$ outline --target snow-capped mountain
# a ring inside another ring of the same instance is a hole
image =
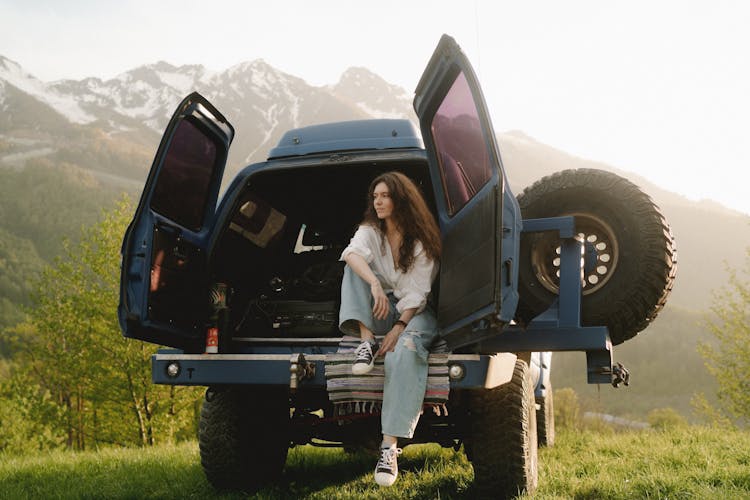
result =
[[[51,107],[74,123],[86,124],[94,121],[95,117],[85,112],[75,95],[59,92],[52,86],[40,81],[24,71],[20,65],[0,55],[0,83],[2,87],[0,91],[0,102],[7,106],[5,97],[8,92],[7,86],[9,85],[37,99]]]
[[[329,87],[332,93],[352,103],[363,112],[377,118],[403,118],[405,109],[410,118],[416,122],[416,118],[411,104],[413,96],[400,87],[390,84],[377,75],[364,68],[354,67],[345,71],[336,85]]]
[[[301,79],[278,70],[261,60],[242,63],[220,72],[212,72],[199,65],[176,66],[163,62],[141,66],[105,81],[97,78],[43,82],[28,73],[18,64],[0,56],[0,110],[12,106],[14,112],[0,119],[0,133],[13,142],[13,131],[30,127],[40,130],[39,121],[41,116],[54,116],[55,126],[59,128],[61,119],[72,126],[102,132],[111,140],[124,140],[153,149],[176,106],[184,96],[193,91],[200,92],[217,106],[233,124],[237,132],[229,160],[230,171],[262,158],[288,128],[323,122],[373,117],[413,117],[411,99],[403,89],[389,84],[364,68],[348,69],[337,85],[321,87],[311,86]],[[33,101],[36,124],[30,123],[26,114]],[[55,150],[54,145],[47,144],[45,150]],[[27,102],[22,107],[18,100]]]

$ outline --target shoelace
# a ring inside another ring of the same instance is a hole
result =
[[[381,456],[379,460],[377,465],[377,469],[383,468],[392,469],[393,463],[398,455],[402,453],[402,448],[392,448],[381,448]]]
[[[355,353],[356,358],[372,358],[372,348],[370,342],[363,342],[356,348]]]

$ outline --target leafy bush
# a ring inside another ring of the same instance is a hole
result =
[[[685,427],[689,424],[686,419],[674,409],[668,407],[666,408],[660,408],[652,410],[647,417],[648,422],[651,427],[660,430],[667,430]]]
[[[555,426],[564,429],[576,429],[580,428],[582,423],[581,408],[577,393],[571,388],[563,388],[554,391],[554,404]]]
[[[56,448],[64,444],[64,434],[49,424],[52,416],[58,412],[58,408],[50,398],[50,392],[44,390],[28,377],[21,375],[16,375],[0,383],[0,398],[2,402],[0,406],[0,451],[11,455],[18,455]]]
[[[716,379],[718,386],[717,394],[719,402],[717,412],[722,416],[739,424],[750,424],[750,393],[747,375],[750,371],[750,248],[748,248],[744,267],[740,269],[729,269],[729,279],[727,285],[717,291],[711,308],[714,317],[707,321],[708,330],[714,338],[714,343],[703,342],[699,346],[699,351],[704,358],[707,369]]]

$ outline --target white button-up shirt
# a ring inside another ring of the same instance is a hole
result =
[[[396,308],[400,314],[407,309],[416,308],[416,314],[420,313],[425,307],[432,283],[437,275],[438,267],[434,261],[428,257],[420,241],[416,241],[414,247],[414,261],[407,272],[403,272],[395,266],[391,248],[386,236],[379,229],[367,224],[362,224],[358,229],[340,256],[341,262],[349,253],[354,253],[364,258],[378,278],[385,293],[391,292],[398,300]]]

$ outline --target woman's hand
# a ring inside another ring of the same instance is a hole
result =
[[[390,309],[390,306],[388,298],[384,292],[382,286],[379,281],[375,280],[371,285],[371,291],[374,302],[373,307],[373,315],[375,319],[382,320],[387,317]]]
[[[404,332],[404,327],[399,324],[395,324],[391,329],[385,336],[381,342],[379,350],[375,353],[375,357],[377,357],[393,351],[403,330]]]

